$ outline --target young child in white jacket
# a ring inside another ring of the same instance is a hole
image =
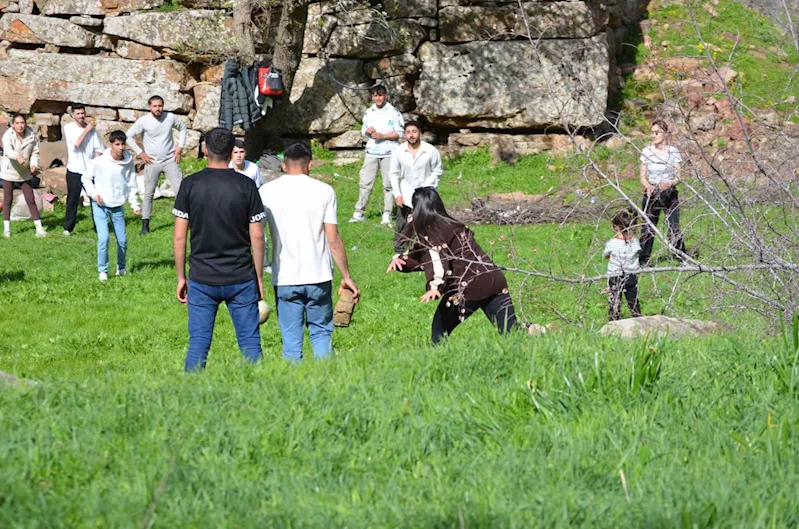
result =
[[[110,237],[108,223],[110,218],[117,241],[117,261],[116,276],[127,275],[126,260],[127,240],[123,204],[128,200],[136,215],[140,215],[141,211],[136,196],[136,177],[133,157],[125,150],[126,136],[124,132],[117,130],[110,133],[110,148],[106,149],[102,155],[94,159],[81,179],[84,187],[92,202],[92,212],[98,236],[97,251],[99,281],[108,281],[108,243]]]

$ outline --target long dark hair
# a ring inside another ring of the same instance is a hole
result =
[[[465,225],[449,215],[436,189],[432,187],[422,187],[415,190],[412,200],[414,206],[409,222],[401,234],[410,241],[416,236],[422,237],[426,236],[433,237],[437,234],[448,231],[456,231],[466,229]]]

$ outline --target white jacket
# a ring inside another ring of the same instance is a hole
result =
[[[30,127],[26,127],[23,133],[23,138],[19,138],[13,128],[9,127],[2,136],[3,155],[0,161],[0,177],[4,180],[18,182],[29,181],[32,177],[30,167],[33,166],[38,167],[39,163],[39,142],[36,134]],[[17,160],[18,154],[28,161],[24,164],[20,164]]]
[[[93,200],[98,194],[101,198],[104,206],[112,208],[122,206],[127,198],[133,210],[139,210],[139,205],[136,196],[137,190],[135,169],[132,156],[128,151],[124,151],[122,161],[117,161],[112,158],[110,149],[106,149],[102,155],[93,159],[86,172],[82,177],[81,181],[87,193]]]
[[[412,197],[415,190],[421,187],[432,187],[437,189],[443,170],[441,156],[438,150],[431,144],[421,141],[415,159],[406,142],[398,146],[392,155],[389,175],[392,191],[395,198],[402,196],[406,206],[412,207]]]
[[[366,154],[377,157],[387,157],[391,155],[394,150],[398,145],[400,140],[404,138],[404,120],[401,113],[389,103],[385,103],[381,109],[374,104],[365,112],[361,132],[363,136],[368,138],[366,146]],[[396,132],[399,136],[399,140],[376,140],[366,135],[366,130],[372,126],[379,133],[387,133]]]

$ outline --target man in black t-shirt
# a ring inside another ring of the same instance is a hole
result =
[[[174,257],[178,276],[177,299],[188,306],[189,345],[185,362],[185,371],[190,371],[204,368],[212,340],[215,318],[219,304],[225,301],[232,320],[240,349],[248,361],[257,363],[262,354],[258,321],[258,301],[263,298],[263,278],[264,234],[263,229],[264,209],[254,181],[228,167],[234,144],[234,137],[230,131],[216,127],[207,134],[204,151],[208,159],[207,168],[186,178],[182,183],[174,204],[173,214],[176,218],[173,240]],[[185,273],[186,240],[189,227],[191,232],[190,272],[188,282]]]

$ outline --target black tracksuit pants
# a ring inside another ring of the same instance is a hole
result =
[[[644,193],[642,204],[642,208],[653,225],[657,225],[662,211],[664,212],[668,225],[668,236],[672,245],[681,251],[685,252],[684,240],[680,230],[680,208],[678,192],[674,186],[665,190],[655,190],[651,196]],[[639,260],[642,265],[646,265],[650,258],[654,242],[654,232],[647,222],[642,227],[641,243],[642,249]]]
[[[449,335],[459,324],[480,308],[492,323],[496,325],[501,334],[505,334],[515,327],[517,322],[513,304],[509,294],[503,292],[486,299],[477,301],[465,301],[459,304],[451,303],[448,296],[443,296],[434,315],[432,325],[432,344],[438,344],[444,337]]]

